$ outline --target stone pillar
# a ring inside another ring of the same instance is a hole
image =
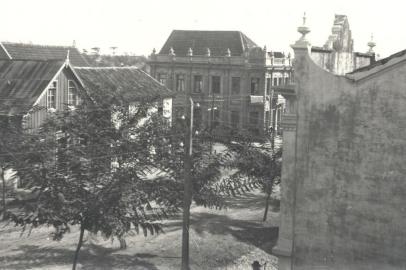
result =
[[[295,212],[296,202],[296,142],[297,138],[296,127],[299,116],[297,112],[296,99],[297,91],[299,82],[296,82],[296,86],[294,92],[284,96],[286,100],[286,105],[287,111],[283,116],[281,125],[283,129],[283,158],[281,184],[281,198],[280,221],[278,241],[276,246],[274,247],[273,252],[279,259],[278,265],[280,270],[292,270],[294,258]],[[301,66],[301,61],[310,51],[310,44],[306,39],[306,34],[310,32],[309,28],[305,26],[306,17],[303,17],[303,26],[298,27],[298,32],[303,35],[296,43],[292,45],[295,55],[295,66]]]

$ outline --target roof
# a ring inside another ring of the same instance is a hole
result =
[[[34,104],[41,94],[46,88],[50,82],[62,67],[64,61],[50,60],[52,61],[29,60],[0,60],[0,114],[19,114],[27,112]]]
[[[125,98],[129,101],[135,101],[144,98],[167,97],[173,96],[176,94],[143,71],[135,67],[80,67],[74,69],[77,75],[82,81],[86,89],[91,97],[97,100],[97,94],[102,87],[103,90],[120,91]]]
[[[193,51],[193,55],[206,55],[207,49],[209,47],[212,56],[225,56],[229,48],[232,56],[241,56],[244,51],[254,47],[259,47],[254,42],[240,31],[207,31],[185,30],[173,30],[159,53],[167,55],[172,47],[176,56],[186,56],[190,47]]]
[[[274,58],[284,58],[285,56],[286,55],[282,52],[274,51],[272,52],[267,52],[268,56],[271,57],[273,53]]]
[[[330,53],[334,50],[325,47],[313,46],[311,48],[311,52],[325,52]]]
[[[352,72],[351,72],[347,74],[352,74],[365,71],[370,70],[378,66],[384,65],[385,64],[391,60],[397,58],[401,57],[405,55],[406,55],[406,49],[405,49],[389,56],[389,57],[384,58],[374,62],[371,64],[367,66],[362,67],[357,69]]]
[[[19,60],[65,60],[69,50],[69,60],[73,66],[89,66],[89,64],[86,60],[80,53],[76,47],[70,46],[49,46],[29,44],[19,43],[5,42],[1,42],[2,46],[0,46],[0,59],[9,59],[9,57],[5,58],[4,53],[5,55],[4,48],[12,59]]]
[[[2,59],[7,60],[5,59],[10,59],[10,57],[6,51],[2,43],[0,41],[0,59]]]

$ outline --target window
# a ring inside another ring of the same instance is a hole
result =
[[[158,80],[161,84],[166,85],[167,78],[167,74],[158,74]]]
[[[259,83],[260,79],[258,78],[251,78],[251,95],[254,95],[259,93]]]
[[[249,113],[250,123],[252,125],[257,125],[259,121],[259,112],[257,111],[253,111]]]
[[[284,78],[280,77],[278,79],[278,85],[282,85],[283,83],[283,79]]]
[[[56,109],[56,97],[57,85],[57,81],[53,81],[49,87],[47,93],[47,109]]]
[[[78,95],[77,88],[75,82],[71,80],[68,80],[68,105],[70,105],[74,106],[79,105],[80,101],[80,99]]]
[[[201,93],[203,89],[203,80],[201,75],[195,75],[194,78],[194,89],[193,87],[194,93]]]
[[[289,77],[285,77],[285,84],[288,84],[289,82]]]
[[[271,78],[267,78],[266,81],[266,94],[269,95],[270,95],[271,89]]]
[[[176,91],[180,92],[185,90],[185,79],[183,74],[177,74],[176,77]]]
[[[218,108],[216,109],[215,109],[212,111],[213,115],[212,127],[215,128],[218,126],[219,126],[220,122],[220,112]]]
[[[212,76],[212,85],[211,83],[212,94],[220,94],[221,90],[221,77],[219,76]]]
[[[274,77],[273,80],[273,86],[278,86],[278,78]]]
[[[235,128],[238,128],[240,120],[240,115],[239,111],[231,111],[231,126]]]
[[[232,77],[232,83],[231,81],[232,89],[232,94],[239,94],[240,92],[240,77]]]

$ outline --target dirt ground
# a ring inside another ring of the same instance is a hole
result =
[[[264,195],[257,191],[230,200],[229,207],[225,210],[208,209],[196,206],[192,208],[190,239],[191,268],[216,270],[223,269],[234,270],[251,269],[252,261],[257,260],[262,264],[266,263],[266,270],[276,270],[277,259],[270,253],[276,242],[278,231],[278,210],[275,202],[270,208],[267,222],[261,222],[264,206]],[[130,235],[126,238],[128,246],[126,250],[120,250],[118,241],[104,240],[101,236],[86,235],[86,242],[82,248],[79,260],[79,269],[144,269],[161,270],[180,269],[181,233],[181,223],[179,219],[165,221],[164,234],[145,237],[141,235]],[[21,228],[0,223],[0,269],[20,270],[25,269],[71,269],[71,264],[76,243],[79,235],[75,228],[58,243],[49,238],[50,228],[34,229],[29,237],[25,231],[21,236]]]

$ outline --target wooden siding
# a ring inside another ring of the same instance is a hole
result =
[[[61,72],[56,78],[57,82],[56,101],[56,110],[62,110],[66,108],[68,100],[68,80],[72,80],[76,83],[78,94],[81,95],[80,93],[84,93],[78,81],[70,70],[64,68]],[[47,109],[47,94],[45,93],[39,101],[37,105],[25,116],[25,123],[26,127],[32,129],[36,129],[40,127],[44,122],[46,118],[49,113]]]

